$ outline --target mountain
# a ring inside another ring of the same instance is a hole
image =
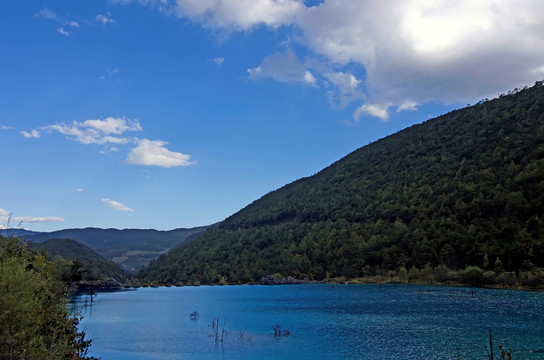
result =
[[[402,269],[444,267],[458,269],[474,266],[497,273],[544,266],[544,86],[538,81],[534,86],[443,115],[408,128],[357,150],[311,177],[303,178],[270,193],[233,215],[186,246],[177,247],[151,263],[138,274],[142,279],[169,282],[252,282],[268,274],[320,280],[336,277],[352,278]]]
[[[125,229],[121,230],[115,229],[86,228],[82,229],[68,229],[45,233],[40,233],[32,235],[24,235],[24,239],[30,241],[39,243],[51,239],[72,239],[92,249],[105,258],[111,260],[120,265],[123,270],[129,273],[134,272],[147,263],[161,254],[176,246],[188,243],[198,235],[206,230],[208,226],[204,226],[187,229],[181,228],[168,231],[163,231],[148,229]]]
[[[9,228],[4,226],[0,226],[0,236],[4,236],[9,237],[13,236],[14,237],[21,237],[25,236],[32,235],[40,234],[40,232],[37,232],[25,229],[15,228]]]
[[[91,249],[86,246],[71,239],[49,239],[42,243],[29,243],[29,247],[33,250],[38,251],[44,251],[50,259],[54,259],[58,256],[67,261],[77,261],[78,266],[77,270],[84,273],[86,277],[93,279],[97,279],[114,278],[120,281],[124,279],[126,275],[122,269],[114,261],[107,260]]]

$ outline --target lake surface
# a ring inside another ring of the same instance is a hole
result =
[[[488,329],[492,328],[495,358],[500,360],[499,343],[512,350],[514,359],[544,359],[544,293],[514,291],[409,285],[342,285],[315,284],[311,285],[259,286],[220,286],[143,288],[132,290],[98,294],[90,307],[88,294],[72,298],[71,306],[83,316],[80,326],[93,341],[90,354],[104,359],[395,359],[488,359],[489,342]],[[272,327],[277,324],[291,333],[287,336],[275,336]],[[197,318],[190,315],[194,312],[198,312]]]

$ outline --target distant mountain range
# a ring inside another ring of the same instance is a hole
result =
[[[1,234],[7,236],[19,236],[34,243],[41,243],[51,239],[72,239],[86,246],[95,251],[106,259],[114,261],[127,273],[133,273],[153,259],[166,252],[171,248],[188,243],[206,230],[210,226],[202,226],[188,229],[182,228],[166,231],[162,231],[150,229],[125,229],[121,230],[115,229],[86,228],[82,229],[68,229],[51,232],[43,232],[39,233],[26,230],[14,229],[3,229]]]
[[[8,236],[20,237],[24,236],[40,234],[40,232],[30,231],[32,230],[23,229],[11,228],[3,227],[1,228],[0,229],[0,235],[3,236]]]
[[[452,269],[463,269],[467,266],[477,266],[485,271],[532,271],[537,267],[544,268],[544,85],[540,81],[532,87],[510,93],[418,124],[361,148],[311,177],[303,178],[263,196],[187,245],[181,245],[153,261],[138,274],[143,280],[183,283],[253,282],[268,274],[320,280],[337,277],[352,278],[402,269],[431,269],[442,266]]]

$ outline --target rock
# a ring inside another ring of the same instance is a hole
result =
[[[122,286],[117,280],[113,278],[109,278],[109,279],[103,282],[98,284],[98,288],[103,289],[112,289],[121,288]]]
[[[306,284],[311,282],[307,279],[297,279],[293,277],[289,276],[290,277],[280,279],[272,275],[267,275],[263,277],[262,277],[259,282],[262,285],[283,285],[302,284]]]

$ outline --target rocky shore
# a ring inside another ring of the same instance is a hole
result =
[[[290,276],[286,278],[281,278],[281,279],[272,275],[269,275],[262,277],[259,282],[262,285],[282,285],[303,284],[307,284],[311,283],[311,281],[305,278],[306,279],[297,279],[293,277]]]
[[[84,290],[88,289],[97,290],[116,290],[122,288],[122,284],[118,282],[115,278],[109,278],[105,280],[89,281],[83,281],[74,282],[69,284],[72,290]]]

